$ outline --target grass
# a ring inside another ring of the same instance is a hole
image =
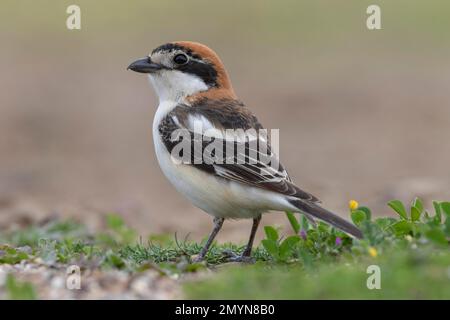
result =
[[[303,216],[287,212],[287,217],[292,225],[293,235],[281,236],[278,230],[271,226],[264,226],[266,237],[252,254],[257,263],[251,265],[229,264],[219,268],[226,262],[230,252],[239,253],[243,251],[243,246],[232,244],[214,244],[203,263],[192,263],[192,257],[199,253],[202,244],[170,237],[166,235],[153,235],[146,239],[138,238],[137,233],[126,225],[119,215],[107,216],[107,230],[91,235],[83,225],[73,221],[54,221],[42,226],[32,226],[26,229],[0,234],[0,264],[39,263],[50,267],[77,264],[82,270],[96,268],[103,270],[118,269],[134,274],[149,268],[158,270],[162,275],[177,279],[188,273],[204,273],[205,277],[194,277],[195,280],[183,281],[184,292],[187,298],[218,299],[228,298],[239,299],[328,299],[332,298],[391,299],[450,299],[450,253],[449,248],[450,226],[450,202],[433,202],[434,213],[428,212],[420,199],[415,199],[408,208],[397,199],[387,203],[397,214],[399,218],[383,218],[373,219],[370,209],[351,201],[349,214],[354,223],[360,227],[364,235],[363,240],[356,240],[320,221],[315,227]],[[5,286],[9,298],[36,298],[39,292],[28,283],[22,283],[9,274]],[[206,269],[212,269],[218,272],[202,272]]]
[[[227,299],[449,299],[450,291],[448,270],[450,263],[450,254],[446,251],[436,251],[426,248],[415,252],[394,250],[385,252],[382,257],[374,259],[370,257],[366,257],[357,261],[345,257],[332,263],[319,263],[313,267],[305,268],[298,264],[269,266],[261,263],[251,266],[224,270],[217,275],[206,280],[188,283],[185,287],[186,293],[190,298]],[[380,266],[381,274],[380,289],[368,289],[367,280],[372,273],[367,274],[367,268],[372,265]]]

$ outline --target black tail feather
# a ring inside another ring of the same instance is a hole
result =
[[[340,217],[314,203],[307,202],[302,200],[292,199],[294,200],[289,200],[289,202],[303,212],[324,221],[345,232],[357,238],[361,239],[363,236],[361,231],[354,225]]]

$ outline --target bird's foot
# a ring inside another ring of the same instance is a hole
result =
[[[203,256],[199,254],[200,255],[198,255],[193,258],[192,258],[191,262],[192,260],[192,263],[200,263],[204,261],[205,260],[205,256]]]
[[[223,252],[227,259],[227,262],[236,262],[252,264],[256,262],[254,258],[249,255],[244,254],[240,255],[239,255],[234,252],[230,250],[224,250]]]
[[[254,264],[256,261],[253,257],[249,256],[237,255],[237,256],[229,258],[228,262],[237,262],[249,264]]]

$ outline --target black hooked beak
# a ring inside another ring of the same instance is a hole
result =
[[[128,66],[127,70],[129,69],[136,72],[143,73],[150,73],[154,72],[163,68],[163,66],[159,64],[155,63],[151,61],[150,57],[144,57],[146,58],[139,59],[135,61]]]

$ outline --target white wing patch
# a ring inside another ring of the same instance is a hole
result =
[[[192,113],[188,115],[188,121],[187,125],[188,129],[192,130],[192,131],[197,128],[202,128],[202,130],[206,130],[208,129],[215,128],[213,124],[204,116],[199,114],[192,114]]]
[[[210,138],[219,138],[225,143],[234,143],[237,150],[236,158],[233,159],[233,164],[239,167],[239,170],[250,173],[259,177],[261,183],[274,182],[280,182],[283,180],[291,181],[286,171],[278,166],[278,159],[274,153],[266,149],[264,150],[257,148],[263,144],[267,146],[267,140],[265,135],[260,133],[254,129],[245,130],[241,129],[234,130],[217,128],[208,118],[201,114],[191,113],[183,123],[185,125],[181,125],[180,121],[176,115],[172,115],[172,119],[178,127],[187,129],[191,132],[196,133],[209,138],[203,139],[208,142]],[[233,172],[231,168],[225,168],[213,164],[215,170],[218,175],[231,178],[245,182],[245,178],[239,176],[238,172]],[[262,161],[260,157],[268,157],[271,161],[267,163]],[[243,150],[236,146],[246,144]],[[212,163],[212,159],[202,159],[208,160]],[[203,153],[203,157],[208,156]],[[243,160],[243,163],[238,162]]]

